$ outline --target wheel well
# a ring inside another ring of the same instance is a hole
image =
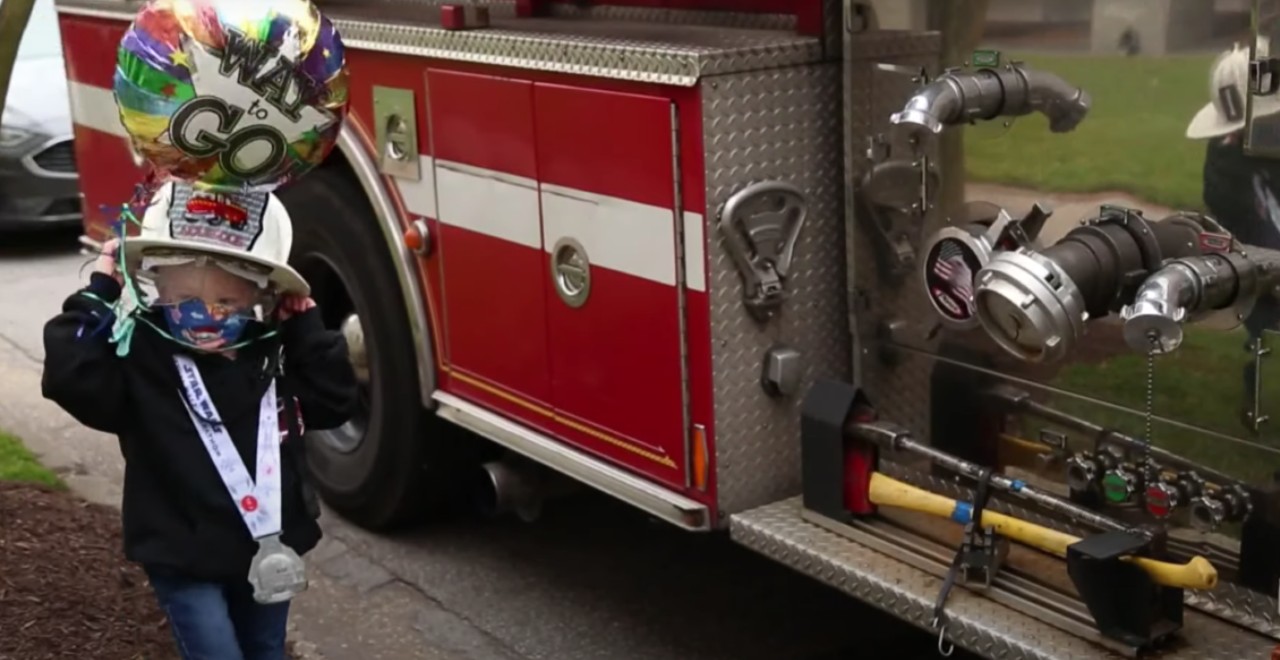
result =
[[[332,172],[341,176],[357,187],[362,185],[346,154],[342,148],[335,148],[318,167],[316,171],[323,171]],[[371,217],[374,212],[366,199],[364,199],[365,205],[370,207],[368,210]]]
[[[343,127],[338,144],[316,171],[327,172],[340,177],[352,185],[354,190],[363,191],[361,196],[362,206],[370,218],[377,222],[387,243],[387,254],[392,260],[397,274],[414,344],[420,387],[421,403],[430,410],[436,406],[432,395],[436,388],[437,378],[433,338],[430,326],[430,315],[417,260],[403,244],[401,220],[380,173],[352,127]],[[304,186],[315,178],[303,178],[298,184]]]

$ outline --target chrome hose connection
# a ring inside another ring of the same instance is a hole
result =
[[[1121,310],[1126,343],[1136,351],[1164,354],[1177,350],[1183,339],[1183,324],[1201,315],[1237,304],[1243,299],[1250,299],[1257,293],[1258,270],[1253,263],[1237,253],[1215,253],[1172,260],[1151,275],[1141,284],[1132,301]]]
[[[1048,117],[1050,130],[1056,133],[1072,131],[1088,112],[1091,102],[1089,94],[1054,74],[1031,69],[1022,64],[1013,63],[997,68],[984,68],[971,71],[954,70],[947,72],[922,87],[910,98],[901,111],[890,116],[891,123],[915,135],[939,134],[945,127],[1000,117],[1013,117],[1038,112]]]

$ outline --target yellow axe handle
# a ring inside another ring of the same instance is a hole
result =
[[[868,494],[870,501],[878,505],[901,508],[967,523],[973,509],[969,505],[891,478],[880,473],[872,473]],[[1080,538],[1007,515],[984,509],[979,525],[991,528],[1000,535],[1055,555],[1065,558],[1069,546],[1081,540]],[[1196,556],[1185,564],[1176,564],[1143,557],[1128,556],[1122,559],[1135,563],[1151,576],[1153,581],[1167,587],[1198,590],[1211,590],[1217,585],[1217,572],[1211,563],[1202,556]]]

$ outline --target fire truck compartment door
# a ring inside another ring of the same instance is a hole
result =
[[[684,485],[684,419],[681,366],[680,279],[677,275],[676,175],[673,160],[674,119],[670,99],[538,82],[533,90],[543,227],[544,268],[553,401],[559,415],[568,420],[570,441],[680,488]]]
[[[545,298],[547,294],[538,194],[533,119],[533,83],[492,76],[428,69],[428,101],[440,221],[439,244],[443,289],[444,355],[452,369],[528,400],[550,403],[550,386]]]

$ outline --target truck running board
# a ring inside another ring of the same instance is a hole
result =
[[[437,391],[432,396],[438,404],[437,414],[445,419],[576,480],[615,497],[656,517],[688,530],[701,531],[710,529],[710,515],[705,505],[663,488],[620,469],[453,395]]]
[[[804,511],[798,496],[730,516],[730,537],[736,542],[930,632],[932,613],[952,551],[929,539],[883,521],[846,525]],[[948,621],[945,638],[983,657],[1008,659],[1063,660],[1074,658],[1133,658],[1132,650],[1100,637],[1078,601],[1017,575],[1004,572],[987,595],[958,587],[945,604]],[[1143,654],[1143,658],[1180,659],[1228,659],[1268,657],[1276,641],[1204,614],[1187,609],[1179,641],[1170,648]]]

